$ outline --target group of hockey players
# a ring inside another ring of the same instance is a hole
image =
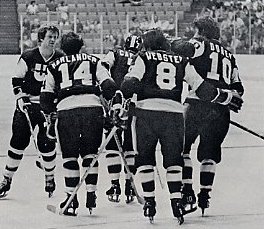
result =
[[[51,196],[55,189],[54,173],[55,169],[55,144],[58,144],[57,150],[62,153],[66,198],[60,205],[63,215],[75,215],[79,205],[77,192],[81,181],[80,166],[89,170],[84,181],[87,193],[86,206],[91,212],[96,206],[96,188],[98,180],[98,150],[105,142],[107,167],[112,186],[106,192],[110,201],[119,202],[122,188],[120,186],[120,174],[122,170],[122,159],[125,166],[125,188],[126,202],[129,203],[139,196],[132,178],[137,172],[143,191],[143,213],[152,223],[156,212],[155,185],[154,170],[156,166],[156,145],[160,143],[172,212],[181,225],[184,221],[184,215],[197,210],[196,201],[204,214],[204,210],[209,207],[210,192],[213,185],[216,167],[221,160],[221,145],[228,132],[230,119],[230,110],[237,112],[241,109],[243,101],[241,97],[244,91],[239,75],[235,57],[219,43],[219,28],[212,18],[205,16],[194,20],[196,32],[193,38],[187,41],[179,39],[171,42],[158,30],[150,30],[140,36],[131,35],[127,38],[123,49],[112,50],[102,59],[89,54],[80,52],[84,40],[71,31],[61,37],[61,52],[53,49],[60,33],[55,26],[43,26],[38,33],[39,47],[24,52],[19,59],[16,73],[12,80],[13,90],[17,102],[12,125],[12,136],[3,180],[0,184],[0,197],[4,197],[10,189],[13,176],[17,169],[37,125],[38,130],[35,147],[41,158],[41,162],[45,175],[45,190]],[[190,156],[191,146],[199,135],[200,139],[197,154],[198,160],[201,164],[200,171],[200,191],[196,197],[192,185],[192,162]],[[184,81],[189,85],[189,93],[183,104],[182,95]],[[78,161],[80,156],[82,160],[81,166]]]

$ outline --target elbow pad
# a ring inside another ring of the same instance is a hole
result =
[[[125,78],[121,85],[121,90],[123,94],[125,99],[132,98],[132,97],[134,93],[139,94],[139,93],[141,90],[141,85],[140,81],[136,78],[132,77],[129,77]]]
[[[23,78],[19,78],[13,77],[12,80],[13,91],[14,95],[16,95],[20,93],[21,91],[22,93],[22,87],[24,80]]]
[[[104,81],[103,81],[100,86],[102,90],[102,94],[105,99],[107,100],[111,100],[113,96],[114,96],[117,89],[118,89],[116,84],[112,79],[108,79]]]
[[[56,111],[56,106],[57,104],[55,102],[55,94],[50,92],[42,92],[40,95],[40,105],[41,109],[45,114],[49,114]]]

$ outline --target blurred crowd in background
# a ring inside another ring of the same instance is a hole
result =
[[[209,0],[207,5],[201,10],[200,15],[207,14],[213,17],[219,24],[221,32],[221,41],[227,49],[240,53],[247,53],[260,54],[264,54],[264,4],[262,0],[227,1],[217,0]],[[131,34],[140,34],[145,31],[152,28],[159,28],[170,37],[173,38],[177,35],[176,32],[177,27],[175,17],[169,17],[164,20],[160,20],[158,14],[134,15],[129,18],[128,28],[118,28],[111,30],[103,34],[103,42],[109,48],[122,47],[127,36]],[[50,15],[57,15],[57,24],[63,34],[64,33],[73,30],[85,37],[100,38],[100,34],[102,27],[99,16],[92,20],[88,18],[81,20],[77,15],[76,20],[72,21],[69,17],[69,6],[63,0],[58,3],[53,0],[48,0],[46,4],[46,12]],[[37,45],[37,29],[41,26],[42,22],[38,15],[39,11],[37,1],[31,1],[27,6],[26,14],[23,18],[23,49],[31,48]],[[194,33],[193,27],[190,23],[186,28],[182,37],[187,39],[192,37]],[[144,4],[141,0],[140,4]],[[197,2],[200,0],[193,0]]]

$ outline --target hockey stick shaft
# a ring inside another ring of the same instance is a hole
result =
[[[118,137],[116,133],[115,132],[114,136],[116,143],[118,147],[119,152],[124,164],[124,166],[128,175],[129,179],[131,183],[131,185],[134,190],[138,203],[143,204],[144,204],[145,201],[144,200],[139,194],[137,191],[133,177],[133,176],[130,170],[126,160],[124,154],[121,144]]]
[[[31,135],[33,140],[33,143],[35,147],[36,151],[35,151],[37,155],[41,160],[42,162],[42,157],[38,147],[36,139],[34,134],[34,130],[31,123],[28,111],[26,110],[28,109],[24,109],[23,112],[25,114],[30,130]]]
[[[160,175],[158,167],[156,165],[156,171],[158,178],[160,184],[162,189],[164,189],[165,186],[164,185],[161,178],[161,175]]]
[[[106,146],[116,132],[117,131],[117,127],[114,126],[111,131],[107,137],[101,145],[97,154],[95,155],[88,168],[86,168],[86,169],[78,184],[75,188],[73,192],[72,192],[70,197],[63,208],[60,209],[59,214],[62,215],[66,209],[67,209],[74,197],[85,180],[89,173],[91,169],[97,161],[100,154],[102,154]]]
[[[255,136],[260,138],[260,139],[264,140],[264,136],[263,136],[248,128],[234,121],[230,120],[230,124],[231,124],[249,133]]]

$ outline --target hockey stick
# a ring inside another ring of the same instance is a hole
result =
[[[116,143],[118,147],[119,152],[124,164],[124,166],[127,172],[129,179],[131,183],[131,185],[134,190],[138,203],[143,205],[145,202],[143,198],[144,197],[141,197],[137,191],[133,177],[133,176],[130,170],[126,160],[124,156],[124,153],[120,142],[116,133],[115,132],[114,136]]]
[[[156,173],[158,177],[158,179],[162,189],[164,189],[165,186],[164,185],[161,178],[161,175],[160,175],[158,167],[156,165],[155,169],[156,167],[155,171],[156,169]]]
[[[44,168],[41,162],[43,161],[41,154],[38,147],[37,142],[35,137],[34,132],[30,119],[29,114],[27,109],[26,108],[21,111],[25,114],[30,130],[30,131],[33,141],[36,151],[35,151],[37,155],[39,160],[36,161],[36,166],[41,169],[44,170]]]
[[[248,128],[234,121],[230,120],[230,124],[231,124],[247,132],[252,134],[253,135],[262,139],[263,140],[264,140],[264,136],[263,136]]]
[[[57,210],[56,206],[52,205],[47,205],[47,209],[52,212],[54,213],[58,213],[61,216],[68,207],[72,201],[74,197],[85,180],[89,173],[91,169],[97,161],[99,156],[102,154],[106,146],[116,132],[118,128],[115,125],[107,137],[101,145],[99,149],[97,154],[94,157],[90,164],[86,169],[78,184],[75,188],[70,197],[63,208],[60,208]]]

